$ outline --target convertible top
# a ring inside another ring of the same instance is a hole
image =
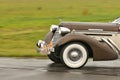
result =
[[[91,22],[61,22],[59,25],[59,27],[66,27],[70,29],[71,30],[75,29],[76,30],[82,30],[95,29],[102,29],[104,31],[119,31],[119,29],[120,25],[115,23],[105,23]]]

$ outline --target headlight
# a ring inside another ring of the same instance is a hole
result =
[[[70,29],[69,29],[65,27],[60,27],[59,30],[59,34],[65,34],[70,32]]]
[[[58,26],[56,25],[51,25],[50,30],[51,31],[53,32],[57,30],[58,28]]]
[[[41,40],[40,39],[36,45],[38,45],[36,46],[40,48],[41,46],[42,48],[44,43],[45,45],[45,42]]]

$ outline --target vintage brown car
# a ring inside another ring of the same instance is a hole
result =
[[[110,60],[114,60],[119,58],[120,48],[120,17],[109,23],[88,22],[60,22],[60,24],[58,25],[52,25],[50,29],[50,31],[46,36],[44,40],[45,41],[40,40],[38,41],[37,46],[37,47],[40,52],[40,53],[47,54],[50,60],[51,59],[53,62],[58,63],[64,63],[67,67],[72,68],[80,68],[84,66],[89,58],[93,58],[93,61],[99,61]]]

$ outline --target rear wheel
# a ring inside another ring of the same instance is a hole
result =
[[[66,66],[70,68],[79,68],[83,67],[86,63],[88,59],[88,54],[87,49],[84,44],[80,43],[73,43],[66,45],[63,49],[61,55],[61,59]]]
[[[48,55],[48,58],[55,63],[61,63],[61,62],[60,58],[55,55],[55,53],[52,53]]]

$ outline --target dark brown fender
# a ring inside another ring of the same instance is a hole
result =
[[[97,61],[104,60],[113,60],[118,58],[117,53],[110,48],[106,43],[97,41],[97,40],[85,35],[74,33],[70,33],[66,35],[57,42],[54,47],[58,47],[67,43],[74,41],[81,41],[87,43],[91,48],[93,52],[93,60]]]
[[[54,34],[53,32],[49,32],[45,37],[44,41],[48,44],[49,44]]]

